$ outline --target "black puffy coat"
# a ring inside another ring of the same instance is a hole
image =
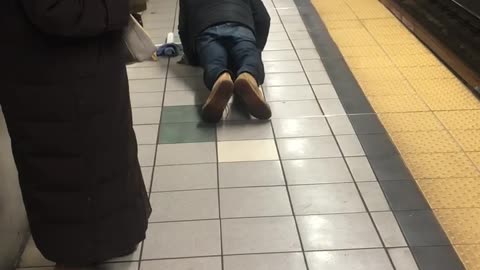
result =
[[[151,211],[137,158],[137,145],[133,130],[124,53],[125,49],[121,39],[122,30],[127,23],[129,10],[128,0],[3,0],[0,16],[3,37],[0,46],[2,65],[0,75],[0,104],[4,112],[12,142],[13,152],[18,169],[21,187],[33,237],[39,249],[47,259],[64,264],[91,264],[124,255],[145,238],[148,217]]]
[[[231,22],[241,24],[249,28],[254,32],[257,42],[257,48],[263,50],[267,42],[270,28],[270,17],[262,1],[263,0],[180,0],[179,25],[179,33],[184,49],[186,55],[191,64],[198,64],[195,45],[197,36],[209,27],[223,23]]]

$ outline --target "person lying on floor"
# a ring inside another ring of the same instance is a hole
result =
[[[192,65],[200,65],[204,70],[204,81],[207,87],[211,92],[202,109],[202,117],[209,122],[219,122],[230,99],[234,93],[240,97],[246,105],[250,114],[259,119],[265,120],[271,118],[271,111],[258,86],[263,84],[265,76],[261,53],[266,44],[270,26],[270,17],[261,0],[180,0],[179,33],[188,63]]]

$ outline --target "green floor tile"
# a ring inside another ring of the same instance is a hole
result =
[[[187,123],[161,123],[160,129],[159,144],[189,143],[202,142],[214,142],[216,138],[215,129],[215,125],[208,124],[196,122],[191,122]]]
[[[187,123],[189,122],[198,123],[202,121],[200,116],[201,108],[200,106],[168,106],[163,108],[162,117],[161,123]]]

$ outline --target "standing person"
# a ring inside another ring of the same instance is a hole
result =
[[[180,0],[179,32],[186,56],[189,63],[195,65],[199,64],[203,67],[205,84],[212,91],[202,109],[203,118],[210,122],[218,122],[221,118],[224,110],[234,92],[241,97],[250,113],[255,117],[261,119],[270,119],[271,111],[258,86],[263,84],[265,76],[261,53],[267,42],[270,24],[270,17],[261,0]]]
[[[130,254],[144,238],[151,210],[137,157],[137,144],[132,125],[132,119],[125,62],[126,56],[121,34],[129,19],[129,0],[3,0],[1,9],[9,11],[0,14],[0,23],[3,27],[2,34],[5,38],[0,43],[2,53],[2,69],[0,73],[0,104],[3,110],[12,142],[12,148],[19,175],[20,183],[33,239],[41,253],[48,259],[57,263],[57,269],[70,269],[74,266],[84,266],[100,263],[113,258]]]

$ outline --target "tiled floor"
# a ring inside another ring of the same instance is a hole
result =
[[[206,124],[200,120],[199,110],[208,93],[202,83],[201,70],[176,64],[178,59],[162,60],[158,63],[147,63],[129,67],[131,91],[135,128],[138,138],[140,160],[154,210],[147,238],[137,253],[104,266],[104,270],[246,270],[325,270],[418,270],[407,243],[417,239],[405,239],[366,155],[366,151],[378,151],[380,148],[364,149],[341,103],[293,0],[264,0],[272,17],[272,31],[264,56],[267,77],[263,89],[273,111],[273,121],[260,121],[252,119],[236,106],[235,102],[230,104],[222,122],[217,126]],[[150,0],[148,11],[144,18],[146,27],[157,43],[161,43],[168,32],[175,28],[176,0]],[[30,241],[18,267],[49,270],[52,263],[44,260]],[[400,223],[419,222],[406,212]],[[392,183],[391,189],[410,188],[400,183]],[[427,223],[430,212],[424,212]]]

